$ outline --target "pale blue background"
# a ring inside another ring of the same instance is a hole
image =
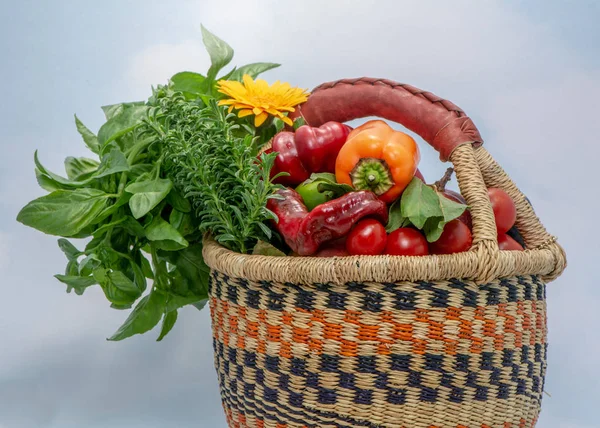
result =
[[[175,328],[163,343],[154,343],[157,331],[119,343],[105,342],[128,314],[110,309],[97,288],[80,297],[66,294],[63,286],[51,277],[65,267],[55,239],[26,228],[13,220],[22,204],[44,193],[36,185],[31,154],[38,147],[43,163],[59,171],[65,156],[87,154],[73,126],[73,112],[95,131],[103,121],[100,105],[147,98],[151,84],[164,83],[173,73],[186,69],[205,72],[209,62],[200,42],[200,22],[234,46],[236,64],[257,61],[276,61],[285,66],[264,76],[269,80],[282,79],[309,89],[325,80],[366,75],[403,81],[427,89],[456,102],[474,117],[490,150],[530,198],[546,224],[568,251],[570,265],[563,277],[549,286],[549,367],[540,428],[598,428],[597,406],[600,400],[599,336],[600,316],[600,288],[597,283],[599,247],[598,159],[600,155],[600,3],[596,1],[333,1],[271,2],[261,1],[30,1],[2,2],[0,33],[0,130],[0,428],[27,427],[225,427],[213,365],[208,312],[184,309]],[[445,169],[421,140],[424,175],[433,182]]]

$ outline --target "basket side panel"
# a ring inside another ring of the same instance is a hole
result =
[[[253,282],[212,271],[211,279],[211,307],[216,365],[225,410],[231,427],[392,427],[396,428],[467,427],[533,427],[539,413],[546,365],[546,327],[545,284],[534,276],[506,278],[479,287],[472,282],[455,280],[431,282],[371,283],[349,283],[344,286],[317,284],[309,286],[287,283]]]

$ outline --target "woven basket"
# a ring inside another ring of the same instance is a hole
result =
[[[210,298],[216,364],[224,409],[230,427],[350,427],[439,428],[534,427],[540,410],[546,365],[546,316],[545,283],[557,277],[566,266],[565,254],[552,235],[547,233],[524,196],[482,146],[478,130],[460,108],[430,93],[388,80],[362,78],[328,83],[317,87],[298,111],[312,127],[330,120],[342,122],[361,117],[376,116],[401,123],[421,136],[454,164],[461,193],[471,207],[474,240],[470,252],[420,257],[372,256],[322,258],[253,256],[231,252],[210,240],[205,240],[204,257],[211,269]],[[499,251],[493,214],[485,188],[498,187],[507,191],[517,204],[517,226],[527,244],[527,251]]]

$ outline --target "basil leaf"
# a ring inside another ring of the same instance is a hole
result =
[[[48,176],[44,174],[37,168],[35,168],[35,173],[37,182],[40,187],[48,192],[52,192],[56,190],[60,190],[71,189],[71,187],[59,183],[55,180]]]
[[[137,126],[147,117],[149,107],[144,105],[130,104],[122,104],[122,110],[108,120],[100,129],[98,133],[98,140],[99,144],[102,149],[110,142],[133,130]]]
[[[84,188],[71,191],[63,190],[57,190],[47,195],[30,202],[20,211],[17,217],[17,221],[48,234],[68,237],[76,234],[89,225],[106,206],[109,195],[99,190],[91,188]]]
[[[166,295],[160,291],[155,289],[148,295],[142,298],[138,303],[125,322],[109,340],[112,341],[118,341],[137,334],[141,334],[150,330],[156,326],[163,315],[166,299]]]
[[[401,215],[409,219],[411,223],[421,230],[429,217],[444,217],[440,207],[439,197],[436,191],[431,187],[425,184],[417,178],[413,178],[410,183],[404,191],[401,198]]]
[[[177,310],[175,310],[166,313],[163,319],[161,331],[157,341],[162,341],[163,338],[170,332],[177,320],[178,315]]]
[[[427,219],[422,229],[428,242],[433,242],[437,241],[443,232],[446,223],[442,217],[432,217]]]
[[[98,154],[100,151],[100,149],[97,136],[88,129],[79,119],[75,114],[75,121],[77,130],[82,137],[87,147],[94,153]]]
[[[187,305],[197,303],[205,299],[204,297],[200,296],[193,295],[187,296],[181,296],[169,293],[167,298],[166,307],[167,312],[175,311],[180,308]]]
[[[203,94],[205,90],[205,85],[204,84],[206,77],[198,73],[190,72],[180,72],[171,77],[172,89],[179,92],[194,94]]]
[[[98,268],[93,271],[93,276],[101,286],[107,299],[113,304],[122,306],[132,304],[143,292],[121,271],[110,271],[103,268]]]
[[[69,179],[53,173],[44,167],[39,160],[38,155],[37,149],[34,153],[34,160],[37,170],[41,174],[45,176],[60,189],[70,189],[81,186],[86,183],[82,181],[73,181]],[[38,181],[39,184],[39,178]]]
[[[254,79],[262,73],[280,66],[280,64],[274,63],[253,63],[242,66],[238,68],[229,76],[228,80],[233,80],[242,81],[243,75],[247,74]]]
[[[449,199],[438,193],[438,197],[443,219],[446,223],[459,217],[460,217],[467,208],[467,205],[465,205]]]
[[[160,203],[169,193],[173,185],[170,179],[158,179],[156,180],[149,180],[132,183],[125,188],[125,191],[134,194],[129,201],[129,206],[135,219],[138,219],[144,216]]]
[[[73,289],[77,295],[82,295],[87,287],[97,284],[99,283],[92,277],[90,276],[70,276],[57,274],[53,276],[63,283],[67,285],[67,293],[70,293]]]
[[[142,254],[140,256],[140,265],[143,273],[146,278],[150,279],[154,279],[154,273],[152,269],[151,265],[148,259]]]
[[[61,250],[66,256],[69,261],[77,261],[78,257],[82,254],[71,242],[64,238],[60,238],[58,241],[58,245]]]
[[[169,193],[167,197],[167,202],[175,209],[183,213],[187,213],[191,212],[192,207],[189,201],[183,196],[181,194],[177,189],[173,188]]]
[[[408,219],[402,216],[401,211],[401,202],[399,198],[389,207],[389,213],[388,222],[386,226],[386,232],[390,233],[397,229],[405,226],[409,223]]]
[[[233,57],[234,51],[228,44],[213,34],[203,26],[201,26],[203,41],[211,60],[211,66],[208,71],[207,76],[208,81],[211,82],[216,78],[218,72],[228,64],[229,64]]]
[[[178,230],[159,216],[156,216],[146,228],[146,236],[148,240],[155,241],[156,247],[168,251],[176,251],[188,247],[189,243],[179,232]]]
[[[104,177],[109,175],[121,172],[129,171],[130,167],[126,157],[117,147],[111,149],[108,153],[103,156],[99,167],[97,171],[93,177],[98,178]]]
[[[65,170],[69,179],[75,181],[87,179],[93,173],[98,169],[99,163],[95,160],[83,157],[78,158],[72,157],[67,157],[64,162],[65,166]]]
[[[80,276],[88,276],[92,274],[94,270],[100,266],[101,261],[96,255],[92,253],[84,258],[79,265],[78,272]]]

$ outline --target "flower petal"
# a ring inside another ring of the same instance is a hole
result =
[[[289,117],[285,116],[281,117],[281,119],[284,123],[285,123],[290,126],[293,126],[293,122]]]
[[[263,112],[261,113],[255,117],[255,119],[254,123],[255,127],[258,127],[263,124],[268,117],[268,114],[265,112]]]
[[[244,109],[245,110],[240,110],[238,113],[238,117],[242,118],[253,114],[252,110]]]

